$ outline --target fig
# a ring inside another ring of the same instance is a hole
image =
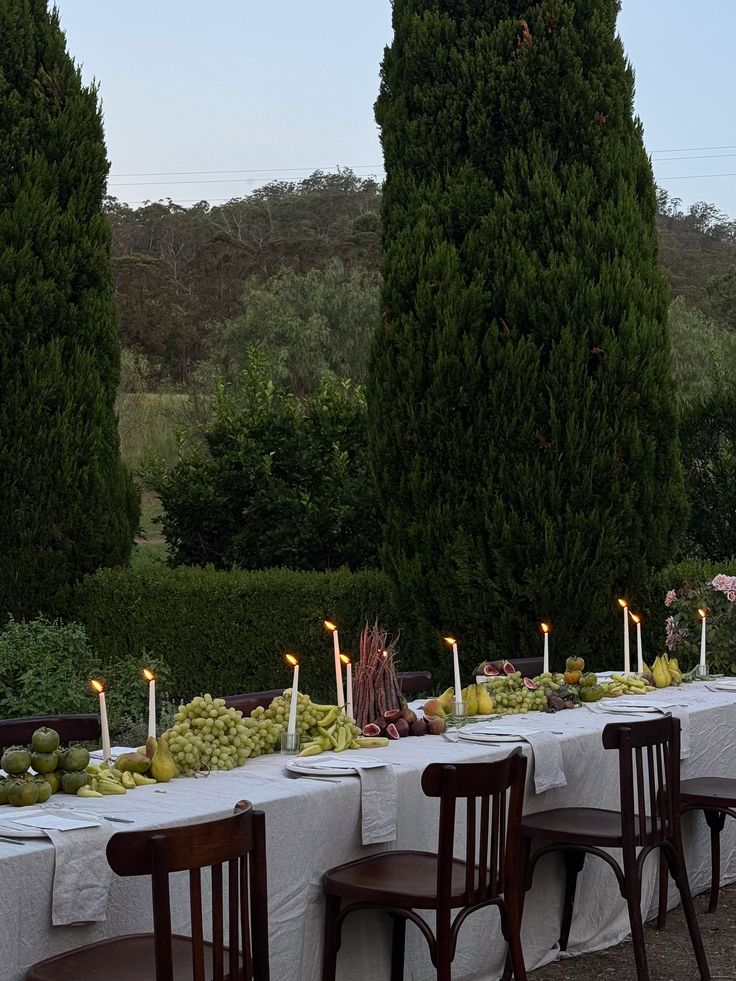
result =
[[[381,732],[381,728],[376,724],[370,723],[363,727],[362,731],[362,735],[367,737],[371,737],[380,736]]]
[[[401,709],[392,709],[384,711],[384,718],[389,722],[393,722],[401,716]]]
[[[426,730],[428,735],[439,735],[445,732],[446,727],[444,719],[435,717],[426,720]]]
[[[516,673],[516,670],[512,663],[504,660],[502,667],[503,672],[507,675],[512,675]]]
[[[499,669],[494,665],[489,663],[483,664],[483,675],[490,677],[494,677],[499,675]]]
[[[555,693],[550,693],[547,697],[547,702],[550,709],[556,711],[564,710],[566,708],[564,700],[560,696]]]
[[[398,718],[394,724],[393,724],[400,737],[403,738],[410,734],[410,724],[403,718]]]
[[[524,677],[523,683],[526,688],[531,691],[534,691],[538,689],[538,685],[532,679]]]
[[[396,727],[393,723],[389,723],[386,730],[386,734],[389,739],[397,740],[401,737]]]
[[[424,736],[427,732],[427,722],[423,719],[417,720],[410,725],[410,736]]]
[[[417,721],[417,717],[413,710],[406,706],[401,710],[401,718],[407,722],[410,725]]]
[[[381,717],[376,719],[373,724],[378,726],[381,734],[385,733],[388,723],[386,719]]]

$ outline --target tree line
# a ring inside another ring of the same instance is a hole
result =
[[[111,227],[114,289],[123,354],[123,386],[133,390],[188,384],[203,374],[231,376],[244,368],[244,350],[250,346],[265,348],[278,368],[278,379],[301,395],[314,390],[325,373],[364,380],[369,339],[379,314],[381,222],[381,186],[344,169],[335,173],[316,172],[303,181],[269,183],[246,197],[211,206],[204,201],[187,208],[175,203],[151,203],[136,209],[108,197],[105,210]],[[703,316],[736,330],[736,225],[711,204],[699,202],[684,209],[681,201],[658,189],[656,218],[660,267],[668,281],[672,299],[681,298],[686,310],[698,312],[692,324],[696,334]]]

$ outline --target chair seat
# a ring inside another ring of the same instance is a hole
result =
[[[706,807],[723,808],[736,807],[736,779],[713,777],[704,777],[685,780],[681,781],[681,805],[689,807]]]
[[[154,934],[134,934],[83,946],[75,950],[49,958],[31,967],[26,974],[26,981],[112,981],[155,981]],[[173,935],[172,940],[172,951],[175,981],[193,981],[192,954],[190,938]],[[205,969],[207,978],[212,977],[212,946],[205,943]],[[226,955],[225,964],[226,969],[229,961]]]
[[[522,835],[548,841],[556,841],[606,847],[620,847],[622,842],[620,812],[593,808],[569,808],[544,811],[523,817],[521,828]],[[651,821],[647,817],[646,824],[647,833],[651,833]],[[639,817],[634,815],[635,829],[639,827]]]
[[[401,908],[434,909],[437,905],[437,878],[438,856],[434,853],[414,851],[395,851],[380,854],[343,865],[330,870],[323,876],[323,886],[326,893],[355,901],[391,905]],[[466,905],[465,892],[466,862],[454,859],[452,873],[452,908]]]

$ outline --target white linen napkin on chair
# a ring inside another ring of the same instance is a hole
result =
[[[548,790],[566,786],[567,782],[563,766],[562,754],[559,739],[554,735],[548,732],[539,730],[531,730],[520,734],[527,743],[531,746],[534,760],[534,770],[533,774],[535,793],[540,794]]]

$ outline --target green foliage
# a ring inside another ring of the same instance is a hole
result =
[[[90,678],[103,678],[107,689],[106,701],[111,730],[115,733],[125,720],[147,718],[147,686],[141,678],[141,669],[146,666],[156,671],[159,702],[163,705],[168,684],[168,669],[160,660],[145,653],[145,644],[136,648],[141,654],[131,656],[129,648],[103,666],[90,645],[84,627],[77,623],[66,623],[40,618],[30,621],[9,621],[0,633],[0,718],[55,714],[73,714],[98,711],[98,699],[90,689]]]
[[[644,591],[650,571],[671,559],[686,515],[667,324],[667,290],[656,264],[655,193],[640,124],[632,116],[633,76],[616,33],[617,0],[516,4],[471,0],[453,6],[425,0],[396,0],[393,7],[394,41],[385,54],[378,112],[387,172],[383,201],[382,323],[375,340],[369,384],[369,429],[385,524],[385,569],[393,580],[400,616],[422,647],[436,646],[439,630],[452,630],[481,657],[491,638],[505,651],[539,654],[535,623],[544,616],[553,620],[558,651],[600,655],[617,645],[615,595]]]
[[[723,560],[736,554],[736,514],[734,510],[734,498],[736,494],[736,430],[733,423],[736,418],[736,381],[733,374],[718,373],[718,379],[711,389],[684,407],[680,426],[682,443],[682,457],[691,512],[688,532],[695,548],[710,560]]]
[[[163,526],[174,564],[192,564],[253,569],[281,566],[297,569],[329,570],[345,565],[355,569],[376,563],[377,541],[375,507],[367,463],[365,405],[361,391],[345,383],[326,382],[303,403],[272,383],[264,356],[253,356],[236,392],[220,384],[212,408],[212,416],[202,432],[204,446],[183,446],[179,462],[169,470],[159,461],[150,461],[142,471],[150,487],[159,495],[164,514]]]
[[[669,610],[666,629],[666,642],[668,651],[682,660],[682,667],[689,669],[699,663],[702,623],[699,610],[706,610],[706,658],[710,673],[736,673],[736,576],[729,576],[721,571],[715,577],[697,581],[687,581],[667,594],[665,604]]]
[[[379,315],[377,276],[358,266],[348,272],[341,259],[335,258],[324,267],[302,273],[286,268],[270,280],[256,279],[247,284],[244,296],[244,311],[239,317],[210,330],[210,347],[229,377],[235,376],[247,366],[249,351],[256,347],[266,351],[273,366],[276,380],[300,397],[317,389],[326,375],[362,382],[365,377],[370,340]]]
[[[708,282],[706,288],[709,307],[714,317],[721,321],[730,331],[736,331],[736,263],[733,263],[728,270],[719,276],[712,277]]]
[[[669,317],[670,333],[674,358],[674,369],[680,401],[689,403],[708,393],[724,379],[736,374],[736,334],[708,317],[696,307],[688,307],[680,298],[670,304]]]
[[[138,517],[138,497],[132,479],[120,462],[114,403],[119,374],[119,347],[114,316],[109,254],[110,232],[101,207],[108,169],[96,89],[83,87],[79,71],[68,54],[56,11],[48,12],[45,0],[0,0],[0,385],[0,499],[3,503],[3,520],[0,524],[0,614],[57,610],[66,588],[78,576],[104,565],[127,562]]]
[[[331,640],[321,628],[324,617],[338,623],[342,648],[356,656],[359,633],[365,623],[379,619],[393,634],[398,630],[391,614],[387,582],[380,573],[339,571],[326,574],[280,570],[257,572],[225,572],[191,567],[178,569],[103,571],[84,580],[77,589],[75,615],[84,623],[95,647],[112,665],[129,650],[141,650],[144,645],[170,670],[169,690],[182,700],[208,692],[218,696],[288,686],[290,674],[282,656],[293,649],[300,657],[300,684],[317,700],[334,699],[334,669]],[[435,658],[413,646],[402,635],[399,656],[399,669],[412,670],[424,667],[449,678],[449,657]]]

